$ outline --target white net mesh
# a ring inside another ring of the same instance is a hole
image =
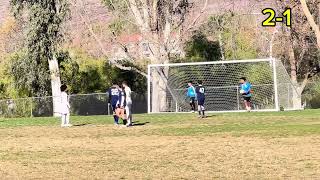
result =
[[[196,82],[202,80],[206,90],[206,99],[205,106],[207,111],[239,111],[244,110],[239,87],[239,77],[247,77],[248,81],[252,84],[253,95],[252,100],[252,108],[255,110],[279,110],[281,106],[284,109],[295,109],[291,98],[296,92],[282,63],[271,59],[259,60],[229,61],[224,61],[201,63],[189,63],[162,65],[149,65],[149,112],[188,112],[191,108],[189,104],[189,100],[186,95],[187,87],[187,83],[190,81]],[[274,86],[277,85],[278,89]]]
[[[298,93],[295,87],[292,83],[290,79],[290,77],[281,61],[275,61],[275,65],[277,74],[277,83],[278,87],[279,101],[280,107],[281,107],[285,110],[297,110],[302,108],[301,105],[301,94],[298,94]]]

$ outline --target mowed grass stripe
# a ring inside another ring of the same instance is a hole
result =
[[[266,136],[293,136],[316,135],[320,134],[320,110],[307,110],[305,111],[277,112],[230,113],[220,114],[209,114],[208,119],[198,119],[196,114],[154,114],[150,115],[144,114],[134,116],[136,126],[125,130],[120,130],[124,128],[119,128],[119,131],[114,131],[110,132],[110,136],[149,135],[176,136],[214,135],[224,134],[227,133],[236,136],[251,135]],[[38,126],[42,126],[58,128],[60,122],[59,118],[13,118],[11,119],[0,119],[0,128],[18,128]],[[87,128],[91,126],[109,126],[113,124],[113,120],[112,116],[74,116],[70,118],[75,126],[71,128]]]

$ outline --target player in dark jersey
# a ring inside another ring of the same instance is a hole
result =
[[[119,86],[115,83],[113,83],[113,86],[108,90],[109,98],[109,103],[111,104],[113,113],[114,121],[115,125],[116,125],[120,124],[118,122],[119,117],[116,114],[117,105],[119,100],[120,93]]]
[[[119,98],[117,104],[117,105],[116,113],[119,119],[120,117],[123,121],[123,124],[126,125],[127,123],[126,113],[125,109],[126,105],[126,95],[125,91],[123,87],[120,87],[119,89],[120,95],[119,93]]]
[[[198,102],[198,106],[199,118],[203,118],[207,117],[205,115],[205,109],[204,105],[205,101],[205,88],[202,84],[202,80],[198,81],[198,86],[196,88],[197,98]]]

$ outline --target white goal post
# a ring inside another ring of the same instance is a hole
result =
[[[187,82],[192,81],[196,87],[197,81],[201,80],[206,89],[206,96],[205,107],[208,112],[240,112],[244,111],[242,96],[239,92],[239,79],[244,76],[252,85],[252,105],[253,111],[270,111],[291,110],[301,109],[301,102],[294,99],[301,99],[292,83],[288,74],[281,61],[272,58],[272,59],[237,60],[187,63],[153,64],[148,66],[148,113],[177,112],[190,112],[189,100],[186,95],[187,87]]]

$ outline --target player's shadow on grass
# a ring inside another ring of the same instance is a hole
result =
[[[143,126],[151,122],[147,122],[139,123],[139,121],[134,121],[133,123],[132,121],[132,126]]]
[[[83,126],[92,125],[90,123],[84,123],[80,124],[76,124],[72,126],[79,127]]]

